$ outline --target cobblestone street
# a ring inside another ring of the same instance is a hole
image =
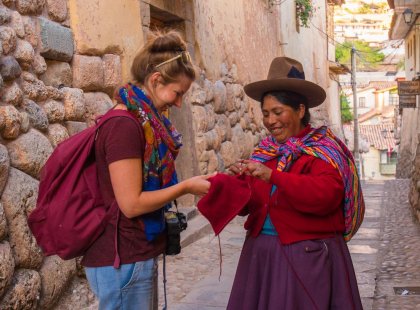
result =
[[[362,185],[366,202],[366,212],[363,224],[358,233],[349,243],[349,247],[355,268],[364,309],[420,309],[420,225],[413,220],[408,203],[408,180],[394,180],[383,182],[367,182]],[[221,234],[222,264],[220,269],[219,248],[218,239],[211,234],[204,237],[184,248],[180,255],[167,258],[167,288],[168,310],[192,309],[208,310],[213,309],[225,309],[230,292],[245,233],[242,226],[244,218],[236,218]],[[162,261],[160,261],[159,272],[159,293],[160,309],[163,304]],[[219,281],[220,270],[222,274]]]
[[[382,238],[379,248],[379,254],[377,280],[373,305],[373,309],[420,309],[420,225],[414,219],[411,213],[407,196],[408,194],[409,182],[405,180],[398,180],[385,183],[382,208],[381,229]]]

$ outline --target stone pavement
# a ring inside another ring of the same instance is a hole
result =
[[[420,227],[419,223],[415,221],[410,209],[408,198],[409,184],[409,180],[397,180],[392,182],[386,182],[385,185],[382,203],[381,232],[382,236],[378,254],[378,266],[377,281],[373,305],[373,309],[420,309]]]
[[[363,188],[366,205],[365,219],[358,233],[348,244],[355,268],[364,309],[420,309],[420,225],[412,219],[408,202],[408,180],[393,180],[384,182],[374,182],[370,181],[363,184]],[[229,296],[237,264],[245,234],[243,227],[244,219],[238,217],[225,228],[220,237],[222,253],[222,274],[219,280],[220,267],[218,239],[211,233],[183,248],[182,252],[179,256],[167,257],[167,286],[168,310],[190,310],[194,309],[207,310],[225,309]],[[160,260],[159,273],[159,292],[160,310],[163,304],[162,264]]]

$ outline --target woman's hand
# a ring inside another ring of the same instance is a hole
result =
[[[233,164],[228,168],[227,173],[230,175],[241,175],[245,172],[244,170],[246,166],[243,162],[243,160],[239,160]]]
[[[201,197],[208,193],[211,184],[208,180],[208,178],[215,176],[217,173],[207,175],[203,175],[192,177],[184,181],[185,183],[187,193],[195,195]]]
[[[267,182],[269,182],[271,177],[272,171],[273,170],[269,168],[261,163],[249,160],[243,160],[241,161],[244,166],[244,168],[242,169],[245,174],[253,176]]]

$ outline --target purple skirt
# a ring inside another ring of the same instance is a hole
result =
[[[256,238],[247,237],[243,247],[227,309],[232,310],[267,310],[336,309],[345,310],[350,309],[354,310],[363,309],[358,289],[355,275],[349,251],[342,237],[336,237],[319,240],[307,240],[288,245],[281,245],[278,236],[260,235]]]

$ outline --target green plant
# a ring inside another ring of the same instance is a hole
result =
[[[350,104],[347,98],[344,94],[340,94],[341,115],[341,119],[343,123],[348,123],[352,121],[353,119],[353,115],[350,108]]]
[[[296,14],[299,21],[300,26],[304,27],[309,28],[309,22],[311,17],[312,17],[314,10],[315,12],[313,5],[312,0],[296,0]]]
[[[354,42],[347,41],[342,44],[336,46],[336,51],[335,55],[336,57],[336,61],[340,63],[349,65],[351,61],[351,49],[353,45],[361,56],[360,55],[357,65],[358,69],[363,70],[371,68],[374,68],[384,60],[385,56],[382,52],[369,46],[367,42],[359,40],[352,41]]]

